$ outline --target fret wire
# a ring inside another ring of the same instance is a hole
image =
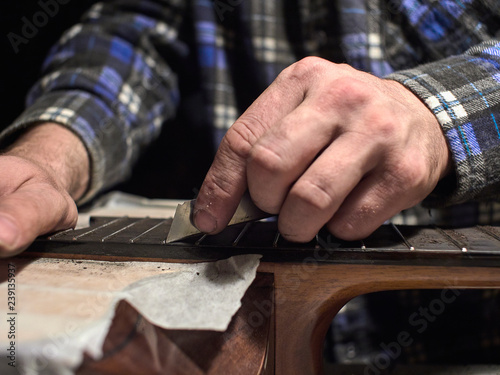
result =
[[[203,236],[201,237],[195,242],[195,246],[199,246],[204,239],[209,235],[205,233],[206,234],[201,235]]]
[[[459,242],[451,236],[445,231],[441,228],[436,226],[434,226],[434,230],[435,229],[441,234],[447,238],[459,249],[461,249],[462,252],[467,252],[467,248],[465,245],[465,244]]]
[[[409,242],[403,235],[394,223],[391,222],[390,224],[394,230],[398,235],[404,243],[408,248],[411,251],[415,250],[415,247],[410,244]]]
[[[248,230],[252,224],[254,222],[249,222],[245,224],[245,225],[239,233],[235,239],[232,244],[232,246],[237,246],[237,245],[241,239],[245,234]]]
[[[133,243],[138,239],[144,235],[155,229],[160,226],[168,220],[166,219],[164,220],[163,220],[152,227],[141,233],[135,237],[129,240],[129,243]]]
[[[101,241],[103,242],[108,239],[125,230],[126,230],[140,222],[141,222],[147,219],[148,218],[144,218],[139,220],[138,220],[126,226],[121,228],[114,232],[102,238]]]
[[[280,233],[281,232],[277,231],[273,242],[273,246],[274,248],[278,247],[278,242],[280,238]]]
[[[98,230],[106,227],[116,223],[120,221],[122,221],[128,218],[128,216],[124,216],[119,218],[118,218],[111,221],[103,224],[89,231],[83,233],[74,237],[73,236],[73,240],[76,240],[82,237],[95,232]]]
[[[51,240],[59,237],[69,232],[74,231],[74,228],[68,228],[68,229],[55,233],[48,237],[48,240]]]
[[[315,241],[316,241],[315,245],[315,249],[319,249],[323,248],[323,247],[320,242],[319,239],[319,234],[316,234],[315,237]]]
[[[475,228],[484,233],[492,237],[498,241],[500,241],[500,236],[499,236],[495,233],[486,227],[477,225]]]

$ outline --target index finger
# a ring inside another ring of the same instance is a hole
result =
[[[193,215],[193,224],[201,231],[207,233],[217,233],[226,227],[247,188],[246,169],[247,159],[254,144],[268,129],[296,108],[303,101],[307,88],[298,86],[296,80],[291,80],[286,78],[290,72],[290,68],[286,69],[255,101],[241,116],[227,132],[221,143],[211,166],[202,185],[194,206]]]

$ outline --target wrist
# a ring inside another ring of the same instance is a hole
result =
[[[33,163],[46,170],[49,174],[61,187],[67,191],[74,200],[79,199],[86,192],[89,182],[89,157],[85,147],[79,137],[67,128],[55,123],[41,123],[30,128],[22,134],[17,139],[4,153],[6,155],[19,157],[28,160]]]
[[[418,123],[420,127],[422,135],[427,134],[431,141],[427,146],[432,160],[432,164],[440,180],[449,175],[453,170],[453,164],[450,147],[448,145],[444,132],[440,123],[435,115],[432,111],[418,95],[412,91],[402,83],[391,79],[386,79],[385,82],[396,89],[396,93],[393,97],[398,100],[402,101],[408,109],[415,117],[419,119]]]

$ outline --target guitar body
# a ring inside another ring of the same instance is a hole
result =
[[[275,222],[259,222],[234,226],[215,236],[196,236],[187,240],[170,244],[165,243],[171,220],[103,217],[93,219],[90,228],[66,231],[36,241],[24,256],[80,259],[133,261],[189,262],[211,261],[239,254],[257,253],[262,255],[257,278],[244,299],[243,305],[224,339],[185,332],[181,334],[163,331],[155,336],[170,344],[164,344],[162,353],[174,353],[172,348],[181,348],[182,360],[195,363],[198,372],[191,370],[187,373],[213,374],[217,373],[246,374],[320,374],[322,370],[322,347],[326,332],[333,318],[346,302],[359,295],[380,291],[409,289],[500,288],[500,228],[488,226],[465,228],[410,227],[389,225],[382,227],[364,241],[346,242],[334,238],[326,232],[320,232],[314,241],[307,244],[289,243],[279,236]],[[86,360],[80,371],[84,373],[115,373],[111,370],[130,355],[124,351],[122,356],[116,356],[115,363]],[[125,345],[115,325],[130,327],[135,319],[129,317],[128,324],[114,322],[105,344],[116,350],[134,350],[134,340]],[[218,351],[203,354],[203,350],[211,342],[229,342],[238,338],[231,346],[221,345]],[[245,353],[245,348],[248,362],[258,366],[251,369],[242,365],[246,359],[234,353]],[[185,372],[171,369],[165,373],[180,374]],[[231,352],[231,348],[238,348],[237,352]],[[239,358],[228,362],[227,358]]]

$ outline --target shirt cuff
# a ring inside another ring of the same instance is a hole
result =
[[[437,187],[425,201],[426,205],[435,207],[461,203],[468,200],[488,200],[499,196],[497,190],[500,167],[500,139],[495,117],[499,110],[498,96],[500,92],[500,85],[497,79],[498,71],[493,63],[481,57],[481,48],[470,49],[470,54],[460,55],[391,74],[384,78],[398,81],[420,98],[435,115],[442,128],[452,154],[455,167],[454,172],[439,183]],[[482,49],[491,48],[491,43],[487,43]]]
[[[121,179],[126,172],[120,169],[120,163],[114,164],[115,157],[125,159],[122,155],[126,152],[117,140],[122,136],[116,132],[112,114],[106,110],[104,105],[99,105],[98,100],[85,92],[75,90],[71,91],[46,93],[32,104],[8,127],[0,133],[0,148],[4,148],[13,142],[17,136],[30,127],[43,122],[52,122],[57,123],[69,129],[77,135],[83,143],[89,155],[90,175],[89,185],[84,195],[76,202],[80,205],[86,203],[99,192]],[[105,154],[106,146],[109,150]]]

